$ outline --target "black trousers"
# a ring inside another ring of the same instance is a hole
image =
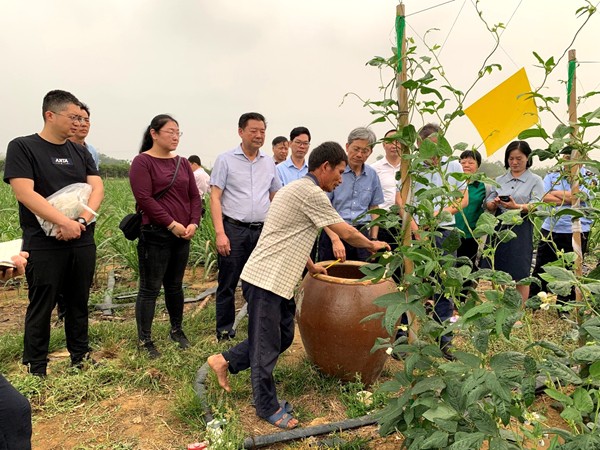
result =
[[[88,308],[89,292],[93,279],[95,268],[96,248],[94,244],[88,246],[67,248],[59,250],[31,250],[26,269],[26,276],[29,292],[29,300],[25,320],[23,363],[30,366],[30,371],[37,373],[46,369],[50,334],[51,313],[61,295],[65,305],[64,322],[67,348],[74,363],[80,362],[90,350],[88,336]]]
[[[231,251],[228,256],[219,255],[218,258],[219,269],[218,274],[218,284],[216,294],[216,332],[218,337],[225,333],[232,337],[236,334],[232,330],[235,319],[235,290],[239,281],[242,270],[258,241],[261,232],[261,228],[249,228],[224,221],[224,230],[230,242]]]
[[[144,225],[138,244],[139,278],[139,290],[136,302],[136,319],[139,341],[146,342],[151,340],[151,329],[156,307],[156,301],[160,292],[161,284],[164,288],[165,304],[170,318],[171,328],[175,330],[182,327],[184,302],[183,279],[189,256],[190,241],[176,237],[173,233],[164,228],[152,225]]]
[[[530,296],[536,296],[539,292],[548,290],[547,282],[538,275],[544,273],[543,266],[547,264],[558,260],[557,250],[565,252],[573,252],[572,237],[572,233],[551,233],[550,231],[542,229],[542,237],[538,245],[537,252],[536,263],[532,275],[540,279],[541,283],[541,288],[536,284],[531,284],[530,291]],[[589,232],[583,232],[581,236],[582,255],[587,252]],[[573,288],[569,296],[558,296],[559,303],[563,303],[575,300],[575,289]]]
[[[29,401],[20,393],[0,374],[0,450],[30,450],[32,429],[31,418],[31,407]]]
[[[325,231],[322,231],[320,236],[318,249],[319,255],[319,261],[335,260],[336,259],[334,255],[331,240]],[[357,248],[352,246],[343,240],[342,240],[346,253],[346,260],[363,261],[368,261],[372,254],[367,250],[363,248]],[[354,227],[367,237],[368,237],[366,228],[362,229],[363,225],[356,226]]]
[[[267,418],[276,412],[280,407],[277,397],[273,371],[280,354],[292,344],[294,336],[295,303],[293,299],[286,299],[271,292],[243,281],[242,286],[245,297],[248,303],[248,338],[222,354],[229,363],[229,372],[234,374],[246,369],[251,368],[251,379],[255,408],[259,417]]]

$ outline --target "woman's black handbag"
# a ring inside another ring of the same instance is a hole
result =
[[[128,214],[120,221],[119,227],[123,233],[126,239],[133,241],[133,240],[138,239],[141,233],[142,219],[142,211],[139,212]]]
[[[120,221],[119,228],[123,233],[126,239],[133,241],[139,238],[141,234],[142,219],[143,211],[138,211],[135,213],[128,214]],[[155,199],[158,200],[169,190],[175,181],[181,160],[179,156],[173,178],[169,186],[155,196]]]

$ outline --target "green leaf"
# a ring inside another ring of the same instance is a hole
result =
[[[490,334],[489,330],[485,330],[478,332],[474,335],[473,340],[473,344],[478,351],[483,354],[487,353],[489,342],[489,334]]]
[[[559,124],[555,130],[553,134],[553,138],[560,139],[561,139],[574,132],[574,128],[572,126],[568,126],[563,124]]]
[[[504,293],[503,302],[507,305],[513,308],[520,308],[522,303],[522,295],[518,292],[516,288],[512,287],[507,287]]]
[[[581,347],[573,351],[572,356],[576,361],[582,362],[593,363],[600,360],[600,345],[590,345],[588,346]]]
[[[567,281],[575,283],[576,282],[576,278],[572,271],[569,270],[562,267],[546,265],[544,268],[545,272],[554,278],[546,281]]]
[[[490,366],[497,376],[502,377],[505,372],[511,372],[518,369],[522,366],[523,362],[525,356],[521,353],[517,352],[503,352],[495,355],[491,357],[490,362]]]
[[[419,147],[419,156],[425,159],[430,159],[436,156],[439,156],[437,144],[429,139],[424,139]]]
[[[561,392],[554,388],[549,388],[544,391],[546,395],[562,403],[565,407],[568,406],[572,406],[573,404],[573,399],[569,396]]]
[[[475,369],[482,367],[482,362],[480,358],[473,354],[462,351],[455,351],[453,354],[457,360],[469,367]]]
[[[458,422],[450,420],[436,419],[435,418],[434,423],[443,431],[444,431],[455,434],[458,428]]]
[[[552,377],[555,377],[559,379],[564,382],[577,385],[581,384],[582,382],[581,378],[570,368],[564,364],[557,361],[552,360],[548,359],[540,363],[540,371]]]
[[[420,446],[421,449],[437,449],[446,447],[448,444],[448,440],[449,436],[448,433],[441,431],[436,431],[428,437]]]
[[[543,341],[538,341],[531,344],[526,347],[525,350],[528,350],[536,346],[538,346],[551,351],[558,357],[566,357],[567,353],[561,348],[557,345],[551,342],[541,340]]]
[[[589,371],[590,377],[596,380],[600,380],[600,361],[597,361],[591,365],[589,369]]]
[[[600,342],[600,317],[594,317],[586,321],[582,324],[580,328],[592,337],[596,341]]]
[[[583,423],[583,420],[580,412],[576,409],[571,407],[568,407],[564,409],[560,415],[562,418],[568,421],[572,421],[579,424]]]
[[[465,320],[469,318],[474,317],[478,315],[485,315],[489,314],[493,312],[495,307],[493,303],[487,302],[476,306],[468,310],[462,317]]]
[[[460,416],[454,409],[447,405],[443,404],[439,404],[438,406],[430,409],[423,413],[422,417],[431,422],[437,419],[447,420],[456,419]]]
[[[445,399],[451,407],[458,411],[464,410],[465,406],[465,399],[462,394],[462,387],[461,383],[457,382],[452,382],[454,383],[447,384],[446,388],[443,394]]]
[[[492,372],[487,372],[485,380],[485,384],[488,389],[499,398],[509,403],[511,402],[511,390],[502,386],[498,380],[496,374]]]
[[[533,128],[531,129],[525,130],[520,133],[519,132],[518,138],[521,140],[525,140],[529,138],[537,138],[548,139],[549,137],[545,130],[542,128]]]
[[[429,391],[439,391],[443,389],[446,385],[446,384],[441,377],[430,377],[416,383],[411,390],[411,395],[417,395]]]
[[[594,403],[587,389],[581,388],[583,387],[578,387],[573,393],[572,395],[574,403],[574,407],[578,409],[581,412],[589,414],[594,411]]]
[[[455,441],[449,448],[449,450],[467,450],[480,449],[482,445],[485,438],[485,434],[478,432],[470,433],[458,432],[455,437]]]
[[[524,402],[526,406],[531,406],[535,400],[536,390],[536,382],[535,377],[531,376],[523,379],[521,383],[521,393],[523,397]]]
[[[470,418],[473,422],[475,426],[479,431],[484,433],[488,435],[495,435],[498,431],[497,424],[493,416],[487,412],[481,409],[477,405],[472,407],[468,408],[468,413]]]

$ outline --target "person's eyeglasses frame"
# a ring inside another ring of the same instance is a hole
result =
[[[171,135],[172,137],[176,137],[180,138],[183,134],[183,132],[181,131],[169,130],[165,130],[161,129],[160,131],[159,129],[159,133],[164,131],[167,134]]]
[[[49,111],[52,112],[54,114],[64,117],[71,121],[73,123],[83,123],[85,120],[86,119],[82,116],[72,115],[68,115],[62,114],[58,112],[53,111]]]

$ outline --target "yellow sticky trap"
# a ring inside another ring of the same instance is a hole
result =
[[[524,67],[512,76],[464,110],[466,114],[478,131],[486,148],[487,156],[490,156],[504,145],[516,137],[521,132],[535,125],[538,121],[538,111],[533,97],[526,94],[532,91]]]

